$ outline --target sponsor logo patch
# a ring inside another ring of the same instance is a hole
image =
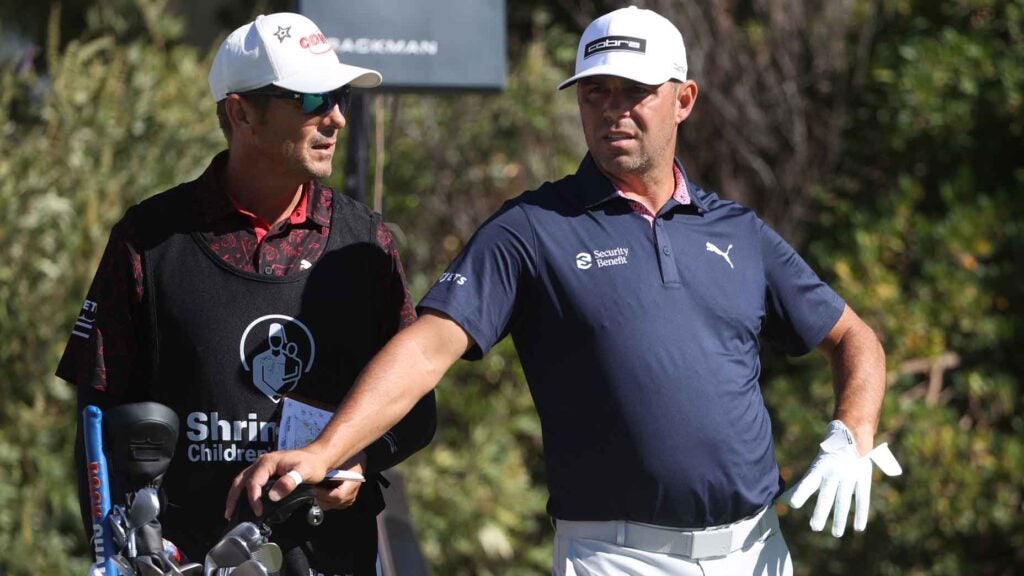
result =
[[[711,242],[706,242],[706,251],[716,254],[722,257],[728,264],[731,269],[734,269],[733,263],[730,258],[729,254],[733,247],[730,243],[725,251],[723,251]]]
[[[261,455],[277,446],[278,422],[261,420],[256,413],[249,413],[245,420],[233,420],[222,417],[217,411],[209,412],[196,411],[188,414],[185,420],[187,428],[185,434],[189,442],[185,451],[189,462],[253,462]]]
[[[628,257],[631,249],[624,247],[617,247],[615,248],[600,250],[593,250],[590,252],[581,252],[576,255],[576,267],[582,270],[590,269],[594,264],[598,268],[628,264]]]
[[[584,47],[584,59],[588,58],[598,53],[610,51],[624,51],[642,54],[646,54],[646,39],[626,36],[606,36],[590,42]]]
[[[71,335],[89,340],[97,318],[98,305],[96,302],[86,299],[83,304],[79,315],[76,319]]]
[[[465,284],[468,279],[467,277],[457,273],[445,272],[440,277],[437,282],[437,284],[448,283],[448,282],[453,283],[460,286]]]
[[[327,39],[322,33],[317,32],[303,37],[299,41],[300,47],[309,51],[315,54],[323,54],[331,51],[332,49]]]
[[[315,359],[316,347],[312,334],[306,325],[298,320],[285,315],[273,314],[260,317],[249,324],[242,336],[239,346],[240,359],[243,368],[246,372],[251,373],[254,386],[274,402],[278,402],[283,394],[295,388],[303,375],[311,370]]]

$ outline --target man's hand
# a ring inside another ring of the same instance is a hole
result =
[[[315,501],[323,511],[348,508],[355,502],[362,483],[357,481],[341,481],[340,483],[334,484],[329,488],[323,488],[319,486],[314,486],[314,493]],[[339,468],[343,470],[364,474],[366,465],[366,457],[365,452],[361,452]]]
[[[780,498],[781,502],[799,510],[812,494],[819,492],[815,508],[810,521],[811,530],[818,532],[824,528],[830,511],[834,505],[832,535],[838,538],[844,534],[849,512],[851,496],[856,499],[854,531],[863,531],[866,527],[869,507],[873,462],[888,476],[901,475],[902,470],[885,443],[877,446],[864,456],[860,455],[851,432],[840,420],[834,420],[829,424],[826,438],[820,445],[821,449],[803,478]]]
[[[254,513],[259,517],[263,512],[260,500],[263,486],[273,477],[279,477],[269,492],[269,499],[276,502],[288,495],[301,483],[315,484],[321,481],[332,464],[323,458],[319,453],[307,447],[299,450],[276,451],[267,453],[259,457],[254,463],[237,475],[233,481],[226,500],[225,519],[231,519],[243,490]]]

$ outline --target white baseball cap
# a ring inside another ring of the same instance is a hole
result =
[[[378,71],[342,64],[325,36],[314,22],[302,15],[284,12],[267,15],[260,15],[254,21],[235,30],[222,43],[216,55],[208,77],[211,93],[215,102],[222,100],[230,93],[247,91],[271,84],[300,93],[319,93],[328,92],[347,84],[363,88],[377,87],[383,79]]]
[[[645,84],[658,85],[672,79],[685,81],[687,70],[685,49],[681,33],[669,20],[652,11],[631,6],[613,11],[594,20],[585,30],[580,40],[576,58],[575,75],[561,83],[557,89],[567,88],[581,78],[598,75],[608,75],[621,77]]]

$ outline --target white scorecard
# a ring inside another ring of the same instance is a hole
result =
[[[313,442],[332,417],[332,412],[287,396],[283,399],[278,437],[277,450],[290,450],[302,448]],[[361,474],[355,472],[343,470],[330,470],[325,476],[325,480],[365,482],[365,477]]]

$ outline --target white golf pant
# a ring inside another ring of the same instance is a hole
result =
[[[770,506],[753,516],[730,525],[698,530],[687,530],[623,521],[584,522],[557,520],[556,525],[553,570],[553,576],[611,576],[616,575],[657,576],[792,576],[792,564],[787,545],[779,529],[778,516]]]

